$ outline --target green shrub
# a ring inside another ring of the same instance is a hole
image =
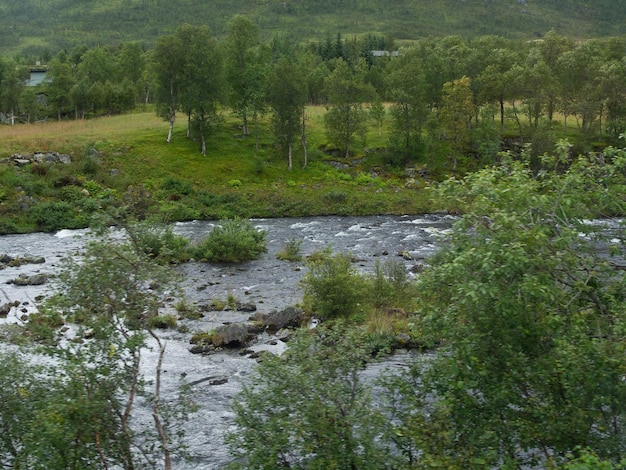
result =
[[[211,231],[208,236],[198,243],[193,249],[193,253],[194,257],[208,261],[225,262],[240,262],[257,258],[259,255],[267,250],[266,232],[257,230],[250,222],[240,219],[230,219],[222,222]]]
[[[333,253],[332,246],[328,245],[322,249],[317,250],[308,255],[307,259],[309,263],[314,263],[323,262],[332,257]]]
[[[98,162],[95,158],[91,157],[87,157],[83,162],[82,167],[82,173],[85,175],[91,176],[91,177],[95,176],[98,171],[99,167],[99,163]]]
[[[373,305],[378,308],[389,307],[408,307],[411,303],[414,296],[414,285],[407,276],[406,267],[402,261],[394,260],[387,261],[382,263],[377,260],[371,282],[371,287],[370,292]]]
[[[48,174],[49,168],[48,166],[36,163],[35,163],[30,166],[30,170],[32,174],[40,176],[45,176]]]
[[[329,203],[334,204],[344,204],[348,199],[347,195],[344,191],[336,190],[332,190],[324,195],[324,199]]]
[[[309,272],[304,276],[305,299],[317,316],[324,319],[341,317],[345,317],[361,312],[361,303],[366,296],[367,281],[352,265],[352,257],[343,253],[328,257],[319,262],[309,262]]]
[[[161,204],[158,209],[158,213],[161,219],[166,221],[173,222],[178,221],[193,220],[198,218],[198,211],[184,203],[177,201],[168,201]]]
[[[274,469],[287,467],[313,469],[366,469],[399,468],[389,446],[380,438],[385,425],[385,418],[379,406],[374,406],[371,386],[363,380],[360,370],[369,357],[352,329],[339,328],[331,330],[322,325],[312,332],[300,330],[290,342],[288,351],[281,357],[268,355],[259,365],[251,382],[233,402],[237,429],[229,433],[226,439],[234,456],[244,462],[243,466],[230,468],[255,468]]]
[[[371,184],[374,180],[370,174],[364,173],[360,173],[355,179],[355,183],[359,185],[367,185]]]
[[[61,187],[59,191],[60,198],[64,201],[71,203],[75,203],[85,198],[86,197],[81,187],[76,185],[71,184]]]
[[[174,234],[170,226],[155,225],[146,223],[141,223],[127,228],[129,235],[138,248],[144,253],[162,264],[168,264],[182,262],[189,259],[189,249],[190,243],[188,239],[182,236]]]
[[[365,334],[364,341],[364,348],[373,356],[382,356],[390,354],[398,344],[397,338],[393,331],[385,330],[383,331],[375,331]]]
[[[77,217],[77,213],[74,207],[69,203],[62,200],[57,202],[43,202],[36,205],[31,209],[30,214],[38,230],[45,232],[51,232],[62,229],[80,228],[86,225],[86,221]]]
[[[165,179],[161,185],[161,189],[162,189],[170,195],[174,194],[181,195],[190,195],[194,193],[192,185],[187,181],[175,179],[176,178],[169,178]]]
[[[276,257],[281,260],[288,261],[298,261],[302,259],[301,253],[300,252],[302,243],[302,239],[298,239],[293,237],[288,239],[282,249],[277,253]]]
[[[180,318],[187,319],[191,319],[196,320],[202,318],[202,314],[192,305],[187,301],[183,299],[178,302],[175,306],[176,311]]]
[[[177,324],[177,320],[175,316],[168,314],[164,315],[160,315],[154,316],[149,319],[148,324],[150,328],[165,329],[170,329],[175,328]]]

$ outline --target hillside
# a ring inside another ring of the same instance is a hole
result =
[[[465,37],[492,34],[521,39],[540,36],[552,28],[566,36],[584,38],[626,34],[626,0],[397,0],[390,2],[375,0],[270,0],[262,1],[230,0],[82,0],[0,0],[0,28],[3,32],[0,55],[22,54],[27,55],[42,55],[46,50],[53,53],[62,48],[68,49],[77,44],[112,44],[134,40],[144,41],[148,46],[157,36],[168,33],[183,22],[208,24],[217,36],[222,34],[226,23],[235,13],[245,14],[257,22],[265,39],[280,34],[307,40],[320,40],[326,35],[372,33],[389,35],[396,39],[412,39],[428,36],[460,35]]]

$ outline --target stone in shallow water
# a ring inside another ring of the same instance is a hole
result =
[[[279,330],[288,327],[297,327],[302,323],[303,317],[303,312],[301,309],[294,307],[288,307],[280,311],[271,315],[266,320],[265,318],[264,323],[270,330]]]

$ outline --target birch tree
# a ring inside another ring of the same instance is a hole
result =
[[[158,38],[152,55],[151,70],[154,78],[155,90],[154,97],[156,104],[156,109],[157,115],[168,121],[169,127],[167,138],[167,143],[171,142],[176,117],[176,113],[179,107],[179,97],[183,80],[183,72],[185,56],[184,51],[184,45],[180,37],[176,35],[167,35]]]
[[[276,141],[287,155],[289,169],[292,170],[293,158],[293,145],[300,131],[307,93],[304,72],[300,66],[288,58],[282,58],[275,65],[269,76],[268,84],[267,99],[273,112],[272,119],[272,128]]]

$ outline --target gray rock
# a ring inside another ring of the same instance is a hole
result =
[[[283,328],[299,326],[303,320],[303,312],[301,309],[291,306],[271,315],[266,319],[264,321],[265,326],[273,330],[279,330]]]
[[[188,385],[190,386],[194,386],[203,383],[207,382],[210,385],[220,385],[228,382],[228,377],[224,376],[209,376],[211,377],[207,377],[193,381],[189,382]]]
[[[257,308],[255,304],[251,302],[247,302],[249,303],[238,303],[237,307],[237,311],[248,312],[255,312]]]
[[[234,347],[244,345],[249,339],[249,333],[247,325],[240,323],[233,323],[231,324],[222,326],[217,328],[213,337],[213,342],[215,346],[225,346]]]
[[[292,330],[286,328],[282,328],[284,329],[281,329],[275,333],[276,338],[284,342],[288,342],[292,335]]]
[[[7,284],[12,284],[20,286],[32,286],[43,285],[47,280],[47,274],[39,274],[28,276],[24,274],[20,274],[17,278],[7,281]]]
[[[11,308],[19,306],[19,301],[13,301],[15,302],[6,303],[0,306],[0,316],[5,317],[10,313]]]
[[[188,350],[193,354],[208,354],[212,353],[216,351],[216,347],[214,345],[210,344],[198,344],[193,346]]]
[[[255,313],[249,317],[249,321],[262,322],[264,322],[271,314],[275,313],[275,311],[270,313],[270,314],[263,312],[255,311]]]

